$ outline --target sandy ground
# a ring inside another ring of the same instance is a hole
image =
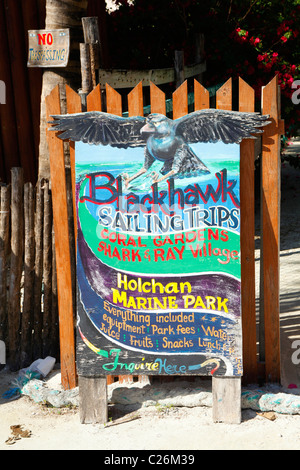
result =
[[[141,406],[134,409],[119,405],[109,405],[109,421],[107,425],[97,424],[80,424],[79,408],[51,408],[34,402],[25,396],[11,402],[2,397],[3,392],[7,391],[14,375],[3,369],[0,373],[0,450],[104,450],[103,458],[111,456],[113,451],[133,451],[143,450],[148,451],[188,451],[233,449],[234,450],[300,450],[300,414],[294,415],[271,413],[272,420],[262,414],[250,409],[242,410],[242,424],[213,423],[212,408],[208,406]],[[299,394],[300,384],[300,366],[291,362],[293,340],[300,338],[300,267],[299,214],[300,196],[299,192],[300,172],[292,170],[288,165],[283,170],[282,184],[281,295],[281,311],[282,361],[284,386],[295,384]],[[13,438],[12,426],[23,425],[18,439]]]
[[[78,408],[51,408],[34,402],[26,395],[16,400],[10,401],[0,398],[0,450],[102,450],[103,459],[107,456],[111,456],[111,451],[133,451],[145,451],[142,455],[148,456],[150,451],[174,451],[188,451],[211,450],[300,450],[300,415],[285,415],[271,412],[265,415],[250,409],[242,410],[242,424],[213,423],[212,408],[208,406],[185,407],[181,406],[142,406],[133,410],[131,406],[109,405],[109,420],[106,426],[99,424],[81,424]],[[2,371],[0,375],[0,393],[7,390],[13,375]],[[21,425],[25,436],[13,440],[13,431],[11,426]]]

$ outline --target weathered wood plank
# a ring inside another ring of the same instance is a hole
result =
[[[194,107],[195,111],[197,110],[206,109],[210,108],[210,102],[209,91],[202,86],[197,80],[194,80]]]
[[[150,97],[151,113],[157,113],[161,114],[166,115],[166,110],[165,93],[161,90],[153,83],[151,81],[150,86]]]
[[[107,381],[106,376],[94,377],[88,377],[78,376],[79,392],[79,399],[80,421],[83,424],[94,424],[98,423],[105,424],[108,419],[107,394]]]
[[[59,139],[54,131],[47,132],[50,158],[50,168],[53,208],[53,216],[55,236],[55,243],[57,274],[58,303],[59,311],[60,341],[60,353],[62,384],[65,389],[75,388],[76,384],[75,349],[74,324],[73,319],[74,308],[73,303],[72,287],[70,243],[67,202],[67,196],[65,172],[64,157],[64,146],[63,141]],[[60,104],[59,87],[57,86],[46,98],[47,120],[50,121],[50,114],[60,114]]]
[[[280,222],[280,173],[281,169],[280,154],[280,135],[283,131],[282,122],[280,118],[280,110],[278,80],[278,75],[263,88],[262,101],[262,113],[270,115],[271,124],[266,127],[262,137],[261,200],[262,222],[262,236],[263,280],[262,284],[263,292],[264,317],[265,325],[265,369],[267,381],[280,382],[280,339],[279,316],[280,309],[279,302],[279,261],[280,249],[279,244]]]
[[[234,423],[239,424],[241,421],[241,377],[213,377],[212,382],[213,404],[213,418],[214,422],[224,422],[228,424],[232,424]],[[216,109],[231,110],[232,108],[232,82],[230,78],[217,92],[216,99]]]
[[[174,68],[167,68],[163,69],[137,70],[125,70],[115,69],[111,70],[99,69],[99,82],[102,88],[106,83],[110,83],[111,87],[119,89],[124,88],[130,88],[135,87],[141,80],[144,86],[149,86],[151,82],[158,86],[175,81],[175,72]],[[184,69],[184,75],[185,79],[196,76],[206,71],[206,63],[203,62],[198,64],[185,66]]]
[[[87,111],[101,111],[102,109],[101,96],[101,89],[99,84],[98,83],[97,87],[92,90],[87,97]],[[111,384],[115,381],[114,380],[113,376],[107,376],[107,384]]]
[[[216,97],[216,107],[217,109],[230,110],[232,109],[232,79],[230,78],[217,90]]]
[[[128,110],[129,116],[142,116],[144,115],[143,106],[143,91],[142,82],[140,82],[128,95]]]
[[[24,42],[20,38],[20,34],[23,30],[23,22],[21,8],[16,2],[9,2],[9,8],[5,8],[5,13],[8,43],[8,47],[10,51],[10,61],[9,61],[13,82],[17,85],[13,86],[14,104],[10,104],[15,107],[15,115],[17,127],[20,161],[20,165],[23,169],[24,175],[24,182],[35,182],[36,176],[35,159],[28,157],[35,155],[34,132],[32,126],[32,122],[30,118],[31,114],[31,105],[28,91],[29,89],[26,63],[24,60]]]
[[[52,319],[51,326],[52,324],[51,331],[52,329],[51,338],[52,338],[51,345],[51,352],[50,356],[59,357],[59,322],[58,305],[57,282],[56,262],[55,247],[55,238],[53,224],[52,220],[52,296],[51,305]]]
[[[11,188],[10,184],[5,186],[0,186],[0,274],[1,272],[0,279],[0,339],[6,342],[8,333],[7,304],[7,281],[8,277],[7,273],[8,265],[8,258],[10,247],[9,239],[10,229],[10,208]]]
[[[51,348],[50,344],[51,342],[51,322],[52,312],[51,308],[52,296],[52,203],[49,185],[49,181],[45,181],[43,191],[44,206],[43,223],[43,284],[44,288],[43,307],[44,305],[43,314],[43,324],[42,345],[43,357],[47,357],[50,353]]]
[[[244,382],[253,383],[257,380],[256,330],[255,280],[255,199],[254,168],[255,153],[254,155],[255,144],[254,140],[246,139],[241,142],[240,149],[240,190],[241,212],[241,285],[242,319]],[[247,83],[240,78],[239,81],[239,111],[244,112],[254,112],[255,104],[255,92]]]
[[[213,406],[212,408],[213,416],[213,422],[222,422],[228,424],[241,424],[241,379],[238,377],[212,377],[212,384]]]
[[[100,65],[100,38],[98,24],[98,17],[83,17],[82,22],[84,38],[84,42],[89,45],[90,58],[90,62],[92,81],[92,85],[94,89],[97,84],[96,73],[96,69],[99,69]]]
[[[71,176],[72,198],[73,207],[74,227],[74,232],[75,244],[76,246],[77,234],[76,204],[75,189],[75,142],[71,141],[69,143],[70,160]],[[66,92],[67,112],[70,114],[76,113],[80,113],[82,109],[81,100],[80,96],[70,87],[66,84]]]
[[[82,79],[81,88],[81,93],[84,95],[88,94],[92,89],[92,78],[90,62],[90,53],[89,44],[81,43],[80,45],[79,43],[80,48],[80,52],[81,74]]]
[[[142,82],[140,82],[128,95],[128,113],[130,117],[135,116],[143,116],[144,113],[143,108],[143,89]],[[131,375],[119,376],[119,379],[120,383],[125,383],[132,382],[133,380],[133,376]]]
[[[30,365],[32,361],[32,341],[33,337],[32,333],[33,327],[33,301],[32,288],[34,285],[34,264],[35,254],[34,231],[34,189],[31,183],[26,183],[24,186],[24,286],[23,303],[21,327],[21,343],[20,364],[22,368]]]
[[[10,275],[8,310],[8,329],[9,365],[11,370],[17,370],[20,365],[20,352],[19,347],[20,341],[20,314],[21,310],[20,299],[20,290],[23,265],[24,236],[23,233],[24,228],[23,219],[23,168],[12,168],[11,173],[11,252]]]
[[[101,97],[101,89],[99,83],[89,94],[87,97],[87,111],[100,111],[102,110]]]
[[[34,333],[33,348],[33,357],[37,358],[41,357],[42,351],[42,324],[41,301],[43,266],[43,212],[44,208],[43,191],[43,179],[37,182],[36,188],[35,207],[34,236],[35,240],[35,253],[34,276],[34,286],[33,325]]]
[[[175,90],[172,96],[173,100],[173,118],[174,120],[187,114],[188,114],[188,98],[187,79],[180,87]]]
[[[122,98],[120,94],[109,85],[107,83],[105,84],[106,90],[107,111],[107,112],[113,114],[120,116],[122,115]]]

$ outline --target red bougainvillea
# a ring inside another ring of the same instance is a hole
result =
[[[282,116],[285,120],[287,137],[295,135],[299,130],[300,106],[293,102],[292,97],[295,90],[293,83],[300,78],[300,37],[299,32],[300,0],[274,0],[270,1],[260,0],[208,0],[204,2],[200,0],[115,0],[118,9],[107,16],[107,23],[112,67],[131,69],[172,67],[174,63],[174,50],[184,50],[185,64],[191,64],[195,61],[196,47],[195,37],[200,31],[205,37],[205,57],[207,69],[204,76],[203,85],[208,88],[220,85],[230,77],[235,78],[240,76],[255,89],[259,103],[261,87],[266,85],[277,73],[282,95]]]

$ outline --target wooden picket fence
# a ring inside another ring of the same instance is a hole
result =
[[[277,76],[262,89],[262,113],[270,115],[271,124],[266,127],[262,138],[261,189],[261,303],[264,319],[264,342],[260,345],[264,350],[261,356],[265,358],[264,363],[259,363],[258,358],[256,324],[254,239],[255,235],[254,184],[254,141],[250,139],[242,141],[240,148],[241,159],[240,166],[241,208],[241,259],[243,348],[244,382],[255,383],[261,378],[267,381],[280,382],[279,297],[279,246],[280,168],[280,137],[284,131],[284,125],[280,115],[280,96]],[[65,184],[64,145],[55,132],[48,132],[52,189],[57,271],[58,298],[60,325],[60,345],[62,372],[62,381],[65,388],[73,388],[76,384],[76,372],[72,293],[72,269],[70,255],[70,241],[67,214],[67,192]],[[106,101],[106,109],[102,109],[101,90],[99,84],[86,98],[87,111],[103,111],[122,116],[122,100],[120,94],[107,83],[105,87]],[[238,111],[255,112],[255,91],[240,77],[238,85],[239,90]],[[188,113],[188,86],[186,80],[173,94],[173,120]],[[140,82],[128,95],[128,116],[144,115],[143,86]],[[232,110],[232,79],[229,79],[216,93],[216,109]],[[166,104],[165,95],[156,85],[150,83],[150,104],[151,112],[166,114]],[[194,80],[194,109],[198,110],[210,107],[209,93],[198,81]],[[68,114],[82,112],[81,97],[67,86],[66,93]],[[61,112],[59,89],[57,86],[46,99],[48,117]],[[73,191],[74,196],[75,176],[75,142],[70,142],[70,156]],[[74,228],[76,238],[76,222]]]
[[[51,192],[48,180],[39,180],[35,187],[31,183],[23,183],[24,178],[23,169],[17,167],[11,169],[11,184],[0,186],[0,340],[4,341],[6,348],[7,361],[12,371],[28,366],[36,359],[48,356],[59,357],[58,318],[55,259]]]
[[[1,187],[0,252],[0,331],[6,331],[10,364],[22,365],[40,354],[53,354],[61,363],[62,383],[65,389],[77,386],[75,343],[75,322],[76,314],[74,278],[75,240],[77,231],[74,198],[70,208],[69,182],[74,196],[75,187],[75,142],[69,142],[70,172],[66,170],[64,142],[58,138],[56,132],[47,132],[50,156],[51,192],[47,181],[39,182],[36,188],[29,189],[17,182],[17,172],[12,171],[11,196],[7,196],[10,187]],[[255,249],[254,140],[243,140],[240,147],[241,233],[242,314],[244,383],[255,383],[262,381],[280,382],[279,293],[280,137],[285,128],[280,113],[278,78],[275,78],[262,89],[262,113],[270,115],[271,124],[266,127],[262,138],[261,179],[261,274],[260,309],[263,313],[264,337],[258,348],[255,284]],[[123,112],[121,95],[107,83],[104,90],[97,86],[86,96],[86,111],[104,111],[121,116]],[[238,84],[238,111],[255,111],[255,91],[240,77]],[[186,80],[173,94],[173,120],[188,113],[188,86]],[[233,110],[233,79],[229,79],[216,93],[216,109]],[[143,87],[140,82],[128,95],[128,115],[133,116],[144,114]],[[166,114],[166,96],[156,85],[150,83],[150,104],[151,112]],[[194,110],[211,107],[209,93],[198,81],[194,79]],[[60,89],[57,85],[46,99],[48,122],[52,115],[61,113]],[[67,112],[71,114],[82,112],[82,96],[66,86]],[[34,207],[29,208],[27,199],[34,200]],[[51,197],[52,212],[45,201]],[[8,218],[9,204],[11,204],[11,225]],[[54,236],[50,236],[53,215]],[[59,345],[56,344],[59,323]],[[19,240],[21,232],[25,237],[23,241]],[[23,295],[20,307],[20,293],[22,289]],[[108,384],[115,379],[109,376]],[[19,226],[24,219],[25,227]],[[107,103],[104,110],[101,102]],[[11,264],[7,269],[8,258]],[[51,249],[54,240],[55,249]],[[58,322],[56,305],[58,305]],[[105,100],[101,99],[105,92]]]

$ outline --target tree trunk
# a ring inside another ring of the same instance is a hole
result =
[[[83,41],[82,23],[80,19],[86,15],[88,0],[46,0],[46,10],[45,29],[59,29],[70,28],[70,51],[69,62],[66,68],[44,69],[43,78],[41,101],[40,136],[39,157],[39,178],[50,179],[49,156],[46,135],[46,130],[47,126],[46,117],[45,97],[49,94],[56,85],[60,84],[62,103],[62,113],[66,112],[65,106],[64,85],[67,84],[76,90],[80,88],[81,84],[80,59],[79,52],[79,43]]]

